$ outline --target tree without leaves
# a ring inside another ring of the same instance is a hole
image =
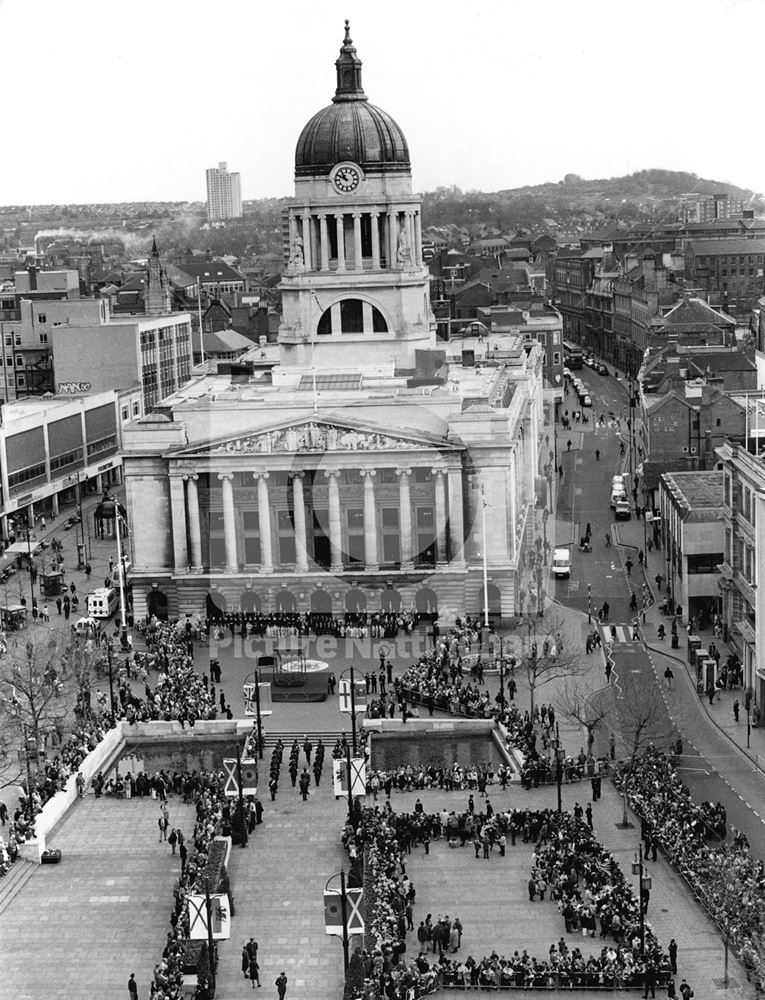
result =
[[[529,686],[531,715],[534,715],[537,691],[550,682],[564,678],[573,678],[584,673],[586,666],[579,652],[565,632],[565,622],[561,617],[548,612],[544,618],[529,617],[525,632],[521,631],[519,645],[510,647],[518,659],[518,665],[525,673]]]
[[[0,757],[4,747],[7,751],[0,765],[0,780],[3,786],[20,781],[21,770],[15,750],[21,748],[26,737],[29,750],[42,751],[49,737],[55,732],[59,742],[63,735],[65,722],[72,705],[72,691],[75,683],[83,683],[87,675],[86,666],[87,656],[80,650],[66,644],[61,637],[49,630],[33,630],[12,635],[0,663]]]
[[[618,684],[611,685],[615,698],[615,722],[618,726],[621,764],[620,777],[623,805],[622,826],[628,826],[628,792],[638,758],[651,746],[669,751],[673,745],[676,735],[657,684],[653,678],[646,684],[645,679],[637,680],[624,670]]]

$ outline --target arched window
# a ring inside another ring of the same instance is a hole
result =
[[[377,307],[358,299],[345,299],[324,311],[318,322],[317,331],[317,336],[325,336],[333,334],[358,335],[373,333],[388,333],[387,323],[382,313]]]

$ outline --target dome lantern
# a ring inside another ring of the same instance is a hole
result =
[[[361,80],[361,71],[362,63],[357,55],[357,51],[350,36],[349,21],[345,20],[345,40],[340,50],[340,57],[336,60],[337,80],[337,86],[336,93],[332,100],[335,103],[354,100],[367,101],[368,99],[364,93]]]

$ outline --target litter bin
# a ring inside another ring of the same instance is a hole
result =
[[[677,634],[673,634],[671,638],[671,649],[679,649],[679,637]]]

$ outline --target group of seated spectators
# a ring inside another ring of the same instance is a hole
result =
[[[496,766],[489,761],[463,767],[456,762],[449,768],[437,763],[414,766],[409,764],[387,769],[367,769],[366,791],[376,798],[381,789],[389,799],[393,789],[400,792],[436,788],[448,790],[477,790],[482,793],[497,781],[504,790],[511,778],[514,771],[507,765]]]
[[[603,848],[579,816],[547,810],[509,810],[495,812],[487,801],[478,814],[471,808],[459,813],[445,808],[439,813],[426,813],[419,802],[412,813],[395,813],[388,801],[383,807],[364,808],[358,829],[346,825],[342,842],[353,858],[365,847],[367,863],[365,883],[369,890],[367,940],[371,947],[361,952],[365,981],[353,994],[354,1000],[395,1000],[411,995],[422,996],[440,986],[487,988],[624,988],[665,984],[671,977],[670,962],[647,923],[641,940],[639,903],[613,856]],[[599,923],[603,946],[594,954],[585,955],[579,947],[570,947],[563,936],[544,957],[529,956],[528,951],[460,958],[452,957],[456,949],[439,946],[438,960],[418,935],[420,953],[405,960],[407,925],[402,916],[414,894],[404,863],[413,846],[443,837],[451,845],[484,842],[484,858],[498,846],[503,857],[507,840],[534,844],[529,898],[544,900],[546,892],[563,916],[568,933],[581,930],[585,937],[594,938]]]
[[[232,634],[251,635],[272,638],[281,638],[328,635],[338,637],[365,637],[394,639],[400,634],[410,635],[423,616],[413,611],[387,612],[356,612],[348,611],[343,615],[320,612],[291,612],[285,611],[266,613],[252,611],[216,612],[211,608],[207,619],[195,625],[201,636],[210,633],[216,628],[229,629]]]
[[[669,757],[651,746],[636,762],[631,774],[626,768],[616,773],[615,780],[622,789],[625,782],[628,800],[647,828],[652,838],[665,852],[733,945],[759,989],[765,988],[765,969],[759,944],[765,927],[765,866],[750,855],[747,837],[735,836],[731,845],[725,842],[725,810],[719,803],[696,805]]]

